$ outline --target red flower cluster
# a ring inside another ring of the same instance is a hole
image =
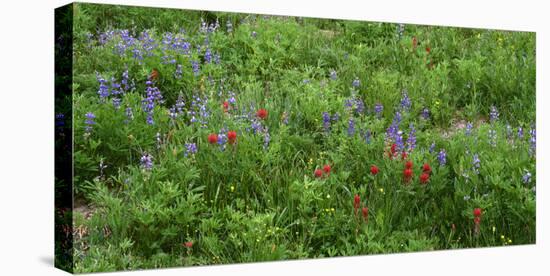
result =
[[[403,172],[404,180],[406,183],[410,182],[411,178],[412,180],[413,173],[412,169],[405,169]]]
[[[322,170],[320,169],[316,169],[314,172],[314,174],[316,178],[320,178],[323,177],[323,173],[327,175],[325,176],[329,176],[331,171],[331,166],[329,164],[325,164],[327,165],[324,165]]]
[[[354,197],[354,213],[356,217],[360,206],[360,202],[361,200],[359,195],[357,193]],[[365,206],[361,209],[362,213],[362,216],[366,224],[368,222],[368,218],[369,210],[367,206]]]
[[[182,245],[187,248],[191,248],[193,245],[193,241],[188,241],[182,244]]]
[[[426,184],[429,180],[429,174],[425,173],[422,173],[420,177],[420,180],[421,184]]]
[[[357,193],[354,197],[354,209],[356,215],[357,213],[357,211],[360,205],[360,197]]]
[[[423,166],[423,172],[426,173],[430,174],[431,172],[431,168],[429,164],[427,163],[426,162]]]
[[[230,144],[234,144],[236,142],[237,134],[235,131],[230,131],[227,133],[227,137]]]
[[[258,110],[256,115],[258,115],[256,116],[263,120],[267,118],[268,114],[267,110],[263,108]]]
[[[323,171],[320,169],[316,169],[314,172],[315,177],[317,178],[321,178],[323,174]]]
[[[224,101],[223,104],[223,109],[224,113],[227,113],[229,109],[229,103],[226,101]]]
[[[331,170],[331,166],[328,164],[326,164],[323,168],[324,174],[325,172],[328,176],[330,174]]]
[[[208,142],[211,144],[216,144],[218,140],[218,136],[214,133],[210,134],[208,136]]]
[[[379,169],[376,165],[372,165],[370,169],[371,174],[374,175],[378,174],[379,173]]]
[[[482,209],[478,208],[476,208],[473,210],[474,218],[474,222],[476,225],[480,225],[479,224],[481,220],[482,213]]]
[[[427,163],[425,163],[422,168],[423,173],[421,174],[420,178],[420,182],[421,184],[425,184],[428,183],[430,176],[432,170],[431,169],[430,165]]]

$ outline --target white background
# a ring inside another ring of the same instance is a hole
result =
[[[550,9],[541,1],[473,1],[469,0],[451,1],[378,1],[369,4],[364,1],[316,1],[280,0],[276,1],[244,0],[220,1],[198,0],[148,1],[99,1],[95,2],[244,12],[356,19],[375,21],[396,22],[533,31],[537,32],[537,234],[537,244],[532,246],[518,246],[503,248],[481,249],[339,258],[304,261],[295,261],[142,271],[129,273],[113,273],[108,275],[225,275],[229,274],[250,275],[308,275],[312,274],[331,275],[387,274],[460,275],[541,275],[550,273],[548,261],[550,234],[548,230],[548,188],[549,178],[548,145],[548,125],[545,121],[548,111],[548,76],[548,29],[544,29],[543,23],[549,24]],[[3,0],[0,9],[0,255],[0,275],[62,275],[67,274],[53,268],[53,167],[54,153],[53,116],[54,112],[53,79],[54,60],[53,47],[53,9],[69,2],[53,0],[33,1]]]

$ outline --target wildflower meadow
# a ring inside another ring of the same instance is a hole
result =
[[[56,108],[56,138],[71,124],[73,141],[72,159],[74,200],[71,231],[75,272],[93,272],[283,260],[533,244],[536,236],[535,33],[231,13],[100,5],[79,3],[73,5],[74,21],[72,48],[72,112]]]

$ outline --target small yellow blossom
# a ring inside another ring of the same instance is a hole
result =
[[[384,193],[384,189],[382,188],[379,189],[380,193]]]
[[[508,239],[508,243],[511,244],[512,242],[512,240],[510,239]]]
[[[331,211],[334,212],[335,212],[335,208],[331,208]]]
[[[330,194],[327,194],[326,198],[329,199],[330,199]]]
[[[493,234],[496,230],[496,227],[494,225],[492,228]]]
[[[500,238],[503,240],[505,239],[505,236],[503,235],[502,234]]]
[[[232,186],[230,188],[232,193],[233,191],[234,193],[235,188],[236,187]]]

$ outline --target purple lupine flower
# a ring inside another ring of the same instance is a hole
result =
[[[271,139],[267,126],[264,131],[264,142],[263,146],[264,150],[267,150],[268,147]]]
[[[399,125],[402,119],[402,115],[401,112],[398,111],[395,113],[394,120],[397,125]]]
[[[377,118],[381,118],[381,114],[383,111],[383,105],[379,103],[377,103],[374,108]]]
[[[209,47],[207,47],[205,51],[204,58],[206,63],[211,63],[212,59],[212,53]]]
[[[368,144],[370,144],[371,140],[371,132],[368,128],[365,132],[364,136],[365,138],[365,142]]]
[[[335,70],[331,70],[330,73],[330,79],[332,80],[336,80],[337,78],[337,72]]]
[[[127,92],[128,91],[131,89],[129,82],[128,68],[122,74],[122,79],[121,81],[122,89]]]
[[[472,127],[473,129],[473,124],[470,122],[468,122],[465,129],[465,134],[466,136],[470,136],[471,135]]]
[[[520,125],[518,128],[517,135],[519,140],[520,138],[520,140],[523,139],[524,135],[523,129]]]
[[[147,153],[144,153],[140,159],[140,161],[141,165],[144,170],[149,171],[153,168],[153,156]]]
[[[344,106],[347,111],[351,111],[353,107],[353,100],[351,99],[346,99],[344,103]]]
[[[415,136],[416,131],[413,124],[411,122],[409,129],[410,127],[410,131],[407,140],[407,144],[409,152],[412,152],[416,146],[416,134]]]
[[[178,115],[177,110],[176,112],[176,108],[177,107],[173,106],[169,108],[169,115],[170,119],[174,121],[175,120],[177,119]]]
[[[132,48],[132,57],[137,60],[139,61],[143,60],[143,55],[142,51],[138,48],[134,48],[133,50]]]
[[[114,95],[118,95],[122,93],[121,89],[121,85],[120,84],[116,82],[115,77],[111,78],[111,94]]]
[[[428,120],[430,116],[430,112],[428,108],[424,108],[422,111],[421,116],[424,120]]]
[[[435,151],[435,144],[433,141],[429,148],[429,152],[432,153]]]
[[[161,134],[158,131],[155,136],[157,147],[157,149],[160,149],[162,144]]]
[[[176,66],[176,70],[175,71],[174,76],[176,79],[180,79],[181,78],[183,73],[182,66],[181,64],[177,64]]]
[[[254,134],[259,133],[263,131],[263,127],[260,121],[259,122],[256,118],[252,118],[251,121],[251,127],[253,131]]]
[[[114,108],[118,110],[119,108],[120,110],[121,100],[120,98],[119,98],[113,98],[112,101]]]
[[[530,172],[526,171],[527,172],[523,175],[522,180],[523,178],[523,183],[526,184],[530,182],[532,176]]]
[[[85,114],[85,131],[86,133],[90,133],[93,128],[93,125],[96,124],[94,120],[96,117],[94,113],[90,112],[89,112]]]
[[[310,80],[308,79],[304,79],[303,82],[303,84],[309,84],[310,82]]]
[[[530,145],[529,152],[532,156],[533,155],[536,153],[536,131],[534,127],[532,127],[529,131],[530,138],[529,139],[529,143]]]
[[[511,126],[509,125],[511,124],[507,124],[506,127],[506,133],[507,139],[511,139],[513,134],[513,130]]]
[[[363,100],[359,98],[356,98],[355,100],[355,104],[356,108],[355,109],[356,113],[361,114],[364,112],[365,108],[365,106]]]
[[[125,122],[127,123],[132,120],[134,119],[133,111],[131,107],[127,107],[125,111],[126,112],[126,116],[127,118]]]
[[[329,133],[328,132],[330,131],[330,127],[331,123],[330,122],[331,118],[329,113],[327,112],[323,112],[323,125],[325,132]]]
[[[161,103],[165,102],[164,101],[162,95],[157,87],[153,87],[151,81],[147,81],[146,84],[146,95],[144,99],[142,101],[142,107],[144,111],[147,115],[146,118],[146,122],[151,125],[155,124],[154,123],[153,117],[153,113],[155,105],[156,102]]]
[[[353,118],[351,116],[348,123],[348,134],[349,136],[353,136],[355,133],[355,123]]]
[[[402,98],[400,102],[400,106],[402,110],[407,111],[410,109],[412,104],[410,99],[408,95],[408,93],[406,89],[404,89],[402,93]]]
[[[473,157],[472,165],[473,165],[472,169],[475,174],[479,174],[480,162],[481,164],[478,154],[474,154]]]
[[[395,137],[395,143],[399,152],[402,152],[404,149],[403,132],[400,130],[398,130]]]
[[[495,130],[494,129],[490,129],[488,132],[488,134],[489,142],[492,147],[496,147],[496,143],[497,135]]]
[[[197,153],[197,147],[196,143],[187,143],[185,144],[186,150],[184,156],[186,157],[190,155],[195,155],[193,154]]]
[[[489,116],[490,114],[490,122],[493,123],[497,121],[499,116],[499,113],[495,106],[493,106],[495,105],[491,106],[491,110]]]
[[[102,77],[98,75],[98,80],[100,84],[98,92],[97,92],[100,97],[100,98],[102,101],[109,96],[109,88],[107,85],[107,81]]]
[[[438,155],[438,159],[439,163],[441,166],[445,166],[446,162],[446,151],[443,149],[441,149]]]
[[[228,102],[233,105],[236,103],[235,93],[231,91],[228,92],[228,93],[230,97],[229,96]]]
[[[360,80],[356,77],[352,82],[352,86],[356,88],[357,88],[359,87],[361,83]]]
[[[332,117],[332,121],[336,122],[339,121],[340,116],[338,112],[336,112]]]
[[[193,60],[194,61],[191,61],[192,66],[192,70],[195,76],[198,76],[200,72],[200,66],[198,62]]]
[[[184,112],[185,104],[185,103],[181,95],[179,95],[177,100],[176,101],[175,105],[176,113],[181,114]]]
[[[215,53],[213,57],[214,57],[214,62],[217,66],[218,65],[221,63],[221,58],[219,53]]]

